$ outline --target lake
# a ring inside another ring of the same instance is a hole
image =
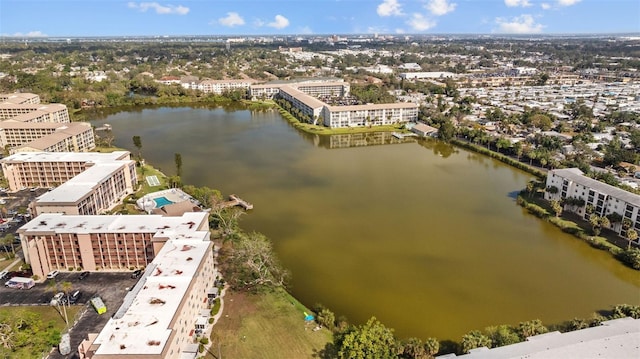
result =
[[[348,135],[325,137],[303,134],[292,128],[276,111],[252,112],[235,108],[161,107],[120,112],[92,121],[92,125],[112,124],[116,145],[136,152],[132,136],[141,136],[143,158],[169,176],[175,174],[174,153],[182,154],[184,183],[219,189],[225,195],[235,193],[255,206],[240,222],[244,230],[261,232],[270,238],[281,261],[292,273],[291,292],[308,307],[320,302],[352,323],[363,323],[373,315],[400,336],[459,340],[469,330],[536,319],[551,324],[577,317],[590,317],[593,312],[623,303],[640,303],[640,276],[605,253],[595,249],[531,215],[515,204],[515,195],[533,177],[494,160],[432,140],[400,143],[388,134]]]

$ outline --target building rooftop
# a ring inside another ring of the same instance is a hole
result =
[[[640,358],[640,320],[628,317],[604,322],[599,326],[565,333],[553,332],[527,338],[525,342],[510,345],[491,349],[485,347],[471,350],[468,354],[457,356],[453,355],[441,356],[441,358],[490,359],[524,358],[534,359],[561,358],[565,359],[598,358]]]
[[[578,168],[567,168],[565,169],[557,169],[550,171],[551,174],[555,174],[561,177],[566,178],[574,182],[604,194],[606,194],[638,207],[640,207],[640,195],[635,194],[630,192],[585,176]]]
[[[90,162],[94,163],[107,162],[111,162],[121,160],[129,160],[130,153],[127,151],[116,151],[109,153],[87,152],[84,153],[66,152],[27,152],[17,153],[2,159],[2,162],[6,163],[37,162]]]
[[[172,333],[171,324],[175,315],[179,312],[180,305],[192,282],[197,278],[195,274],[204,257],[210,254],[211,243],[205,235],[201,239],[181,240],[170,240],[165,244],[134,289],[132,295],[128,298],[115,316],[109,320],[93,343],[98,345],[95,355],[142,355],[161,354],[166,345]]]
[[[159,215],[66,215],[59,213],[45,213],[39,215],[21,227],[18,231],[27,235],[41,233],[74,233],[81,234],[104,233],[153,233],[159,237],[172,236],[177,239],[199,239],[202,235],[196,231],[202,223],[208,223],[208,212],[188,212],[178,217],[164,217]]]

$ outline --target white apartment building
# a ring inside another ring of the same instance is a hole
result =
[[[311,119],[314,124],[321,123],[327,127],[338,128],[387,125],[417,121],[419,104],[409,103],[375,104],[343,106],[330,106],[316,97],[343,97],[348,95],[350,91],[350,85],[344,82],[336,81],[309,81],[305,82],[267,85],[256,85],[251,87],[251,95],[253,99],[272,97],[278,95],[288,101],[296,108]]]
[[[324,125],[328,127],[337,128],[389,125],[398,123],[415,122],[418,118],[418,112],[419,106],[415,103],[392,103],[390,104],[375,104],[363,105],[341,106],[325,106],[322,110],[322,116]]]
[[[200,81],[197,85],[197,89],[205,93],[211,93],[220,94],[224,92],[239,89],[244,90],[248,90],[252,84],[256,82],[256,80],[250,79],[236,79],[232,80],[206,80]]]
[[[583,175],[582,171],[576,168],[558,169],[549,171],[547,175],[546,188],[554,187],[558,189],[557,193],[552,193],[548,189],[545,193],[545,200],[559,200],[569,198],[584,199],[585,205],[580,207],[565,205],[565,210],[573,211],[588,221],[591,214],[586,212],[586,207],[590,205],[594,208],[593,214],[600,216],[606,216],[615,212],[631,222],[631,227],[640,232],[640,195],[635,194],[590,178]],[[611,228],[622,237],[626,237],[626,229],[619,222]]]

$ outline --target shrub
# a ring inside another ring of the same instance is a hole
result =
[[[209,343],[209,339],[205,337],[204,337],[200,339],[200,343],[204,345],[207,345]]]
[[[199,344],[198,348],[198,352],[201,353],[205,352],[204,351],[204,346],[203,344]]]

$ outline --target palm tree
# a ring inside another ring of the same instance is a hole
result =
[[[636,230],[634,229],[628,229],[627,232],[628,248],[627,247],[628,251],[631,247],[631,243],[636,240],[638,239],[638,234]]]

